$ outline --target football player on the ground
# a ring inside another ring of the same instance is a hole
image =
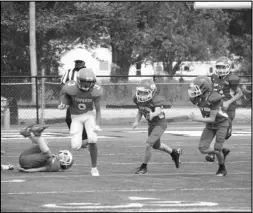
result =
[[[98,85],[96,85],[96,77],[92,69],[84,68],[79,71],[77,77],[77,81],[69,81],[65,84],[60,93],[60,100],[61,104],[57,107],[60,109],[70,108],[71,117],[72,121],[70,128],[71,140],[71,148],[77,150],[88,147],[90,153],[91,161],[92,166],[91,171],[92,176],[99,176],[99,172],[97,168],[97,132],[101,131],[100,124],[101,116],[100,103],[100,99],[102,95],[102,88]],[[87,133],[88,139],[87,141],[82,141],[82,133],[84,125]],[[95,107],[96,113],[92,110],[94,109],[93,104]]]
[[[172,159],[175,163],[176,168],[179,168],[180,164],[180,158],[182,151],[180,148],[176,149],[171,148],[165,144],[160,142],[160,138],[166,129],[167,127],[167,123],[165,118],[165,114],[162,110],[163,106],[165,103],[164,99],[157,94],[157,89],[155,83],[150,79],[144,79],[136,89],[136,94],[133,98],[134,103],[137,105],[138,111],[134,122],[132,128],[136,128],[143,115],[146,119],[148,123],[148,138],[146,141],[146,145],[145,149],[144,160],[141,166],[137,169],[136,174],[147,174],[147,165],[151,157],[152,153],[152,148],[158,150],[163,151],[171,155]]]
[[[72,154],[67,150],[60,150],[57,155],[52,154],[49,148],[45,139],[40,134],[49,126],[41,125],[30,125],[20,131],[20,134],[24,136],[29,138],[35,145],[29,148],[22,152],[19,159],[20,168],[17,169],[21,172],[55,172],[64,171],[70,168],[74,162]]]
[[[198,106],[201,112],[202,116],[197,116],[193,113],[189,114],[189,118],[195,121],[206,123],[206,126],[203,131],[200,140],[198,147],[200,152],[203,154],[215,154],[217,157],[219,165],[219,168],[216,174],[218,176],[225,176],[227,173],[225,166],[225,159],[231,150],[223,148],[224,141],[227,134],[227,130],[229,125],[229,122],[227,113],[223,111],[222,107],[223,100],[223,96],[217,92],[212,90],[212,85],[209,80],[202,77],[197,77],[190,85],[188,92],[191,101],[194,105]],[[209,146],[216,135],[216,140],[213,148]]]
[[[231,69],[232,63],[230,59],[226,57],[221,57],[216,61],[215,68],[215,73],[211,76],[211,80],[213,85],[213,90],[218,92],[220,95],[224,96],[223,109],[227,112],[229,119],[229,123],[228,132],[226,137],[226,141],[232,134],[232,122],[235,116],[236,105],[236,101],[240,99],[243,95],[242,91],[239,85],[240,77],[233,73],[231,73]],[[215,155],[206,155],[206,160],[210,162],[214,162],[215,158]]]

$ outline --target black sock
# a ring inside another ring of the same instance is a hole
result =
[[[224,162],[223,164],[219,164],[219,167],[222,169],[226,168],[225,167]]]
[[[141,168],[146,168],[147,166],[147,164],[143,163],[142,162]]]

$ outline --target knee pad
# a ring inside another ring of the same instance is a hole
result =
[[[91,137],[88,137],[88,143],[96,143],[98,139],[96,134],[94,132],[94,135],[93,133]]]
[[[160,147],[160,141],[158,142],[156,142],[152,145],[153,149],[159,149]]]
[[[223,144],[221,143],[215,143],[214,148],[215,150],[220,152],[222,150]]]

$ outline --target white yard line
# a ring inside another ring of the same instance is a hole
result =
[[[181,191],[235,191],[239,190],[243,191],[247,190],[251,190],[251,188],[250,187],[246,187],[244,188],[185,188],[177,189],[179,188],[161,189],[120,189],[110,190],[106,189],[100,190],[80,190],[66,191],[60,190],[62,191],[54,191],[26,192],[10,192],[4,193],[6,192],[1,192],[1,195],[7,194],[10,195],[25,195],[44,194],[66,194],[85,193],[99,193],[118,192],[162,192]]]

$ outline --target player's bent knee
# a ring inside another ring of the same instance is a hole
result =
[[[221,143],[215,143],[214,148],[215,150],[220,152],[222,150],[223,144]]]
[[[208,153],[207,149],[209,148],[207,147],[199,146],[198,148],[201,153],[203,154],[207,154]]]
[[[97,135],[93,134],[95,135],[92,135],[92,137],[88,137],[88,143],[97,143],[98,137],[97,139]]]
[[[153,149],[159,149],[161,144],[159,143],[161,142],[156,142],[152,145]]]

